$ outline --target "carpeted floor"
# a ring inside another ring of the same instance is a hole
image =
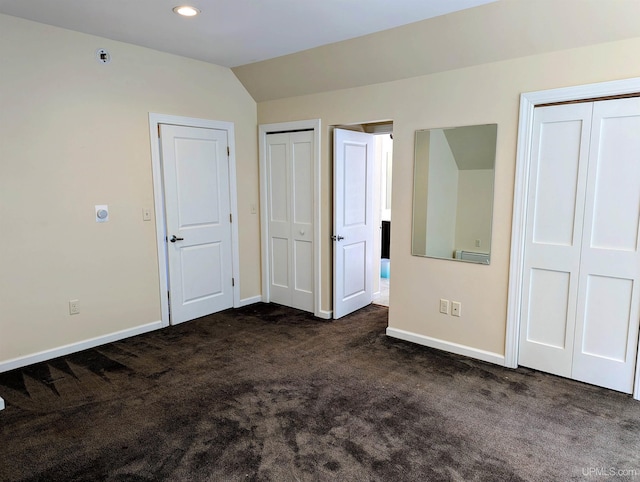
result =
[[[8,404],[0,414],[0,480],[78,481],[83,480],[136,481],[158,480],[265,481],[495,481],[640,480],[640,403],[625,395],[524,369],[514,371],[385,337],[387,308],[373,305],[336,322],[321,321],[305,313],[275,305],[259,304],[232,310],[0,375],[0,394]]]

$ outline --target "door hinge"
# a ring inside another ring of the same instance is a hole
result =
[[[230,223],[234,222],[232,220],[232,214],[230,213],[229,215]]]
[[[160,124],[157,124],[158,138],[162,137],[161,136]]]
[[[169,319],[171,319],[171,310],[170,295],[170,291],[167,291],[168,305],[168,309]]]
[[[232,287],[236,286],[235,285],[235,280],[232,276]]]
[[[230,155],[230,149],[228,145],[227,147],[227,154],[229,158]]]

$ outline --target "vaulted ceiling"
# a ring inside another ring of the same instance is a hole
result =
[[[494,0],[366,0],[107,0],[0,0],[0,13],[16,16],[77,31],[126,42],[201,60],[228,67],[234,67],[368,34],[495,1]],[[190,18],[180,17],[173,13],[173,7],[187,4],[201,10],[200,15]]]
[[[392,0],[183,0],[202,10],[196,18],[181,18],[171,11],[179,0],[55,0],[0,0],[0,12],[40,22],[230,67],[257,102],[391,81],[492,62],[640,36],[640,0]]]
[[[268,60],[234,68],[235,74],[258,102],[392,81],[487,63],[626,39],[640,36],[640,0],[500,0],[496,2],[368,35]],[[599,59],[594,57],[594,69]],[[570,64],[558,67],[570,69]],[[498,86],[500,79],[494,79]]]

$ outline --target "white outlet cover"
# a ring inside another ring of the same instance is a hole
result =
[[[108,205],[95,205],[95,212],[96,222],[99,223],[103,223],[109,221],[109,210]]]

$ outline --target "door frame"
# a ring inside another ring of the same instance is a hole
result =
[[[606,97],[640,93],[640,77],[622,80],[598,83],[525,93],[521,94],[520,99],[513,209],[508,294],[505,352],[505,367],[516,368],[518,364],[520,326],[521,320],[522,290],[524,271],[525,237],[527,202],[529,182],[530,159],[534,110],[536,106],[551,103],[584,100],[593,100]],[[640,400],[640,356],[637,356],[633,396],[635,400]]]
[[[162,327],[170,326],[169,305],[169,281],[166,221],[164,187],[162,179],[162,168],[159,137],[159,124],[168,124],[189,127],[214,129],[226,131],[229,150],[229,178],[230,208],[233,221],[231,225],[232,271],[235,282],[232,288],[233,294],[233,308],[240,307],[240,294],[239,249],[237,195],[234,124],[230,122],[187,117],[153,113],[149,113],[149,128],[151,151],[156,237],[160,288],[161,314]]]
[[[321,119],[304,120],[279,123],[259,124],[259,161],[260,183],[260,209],[262,276],[262,302],[270,303],[269,277],[271,272],[269,257],[268,201],[267,196],[268,189],[266,152],[267,140],[266,136],[270,133],[288,132],[302,130],[313,130],[314,145],[313,150],[313,174],[314,178],[313,185],[313,224],[313,260],[314,274],[313,278],[314,302],[314,316],[328,320],[332,313],[321,310],[321,228],[320,224],[321,218],[321,165],[320,158],[321,148],[320,144],[321,138]]]

